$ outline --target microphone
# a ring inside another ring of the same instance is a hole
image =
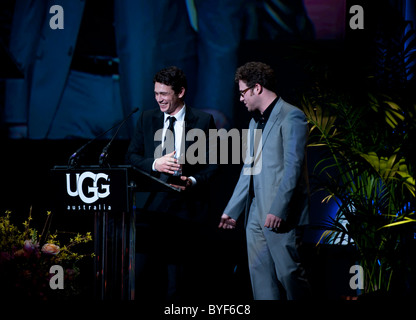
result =
[[[136,108],[122,121],[118,123],[104,132],[100,134],[94,138],[90,140],[85,144],[83,145],[78,149],[69,157],[68,162],[68,168],[70,169],[74,168],[78,166],[78,161],[80,157],[82,151],[90,144],[118,126],[120,126],[134,113],[138,111],[138,108]]]
[[[139,108],[135,108],[124,120],[120,123],[116,132],[113,136],[111,140],[109,142],[103,149],[99,157],[99,165],[102,169],[106,164],[108,167],[107,157],[108,159],[108,151],[113,141],[117,135],[119,131],[126,121],[135,113],[139,110]]]

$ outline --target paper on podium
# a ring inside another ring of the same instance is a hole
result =
[[[149,191],[170,192],[181,192],[182,190],[173,186],[166,182],[136,167],[132,166],[133,174],[132,178],[136,183],[136,187],[135,187],[137,191]]]

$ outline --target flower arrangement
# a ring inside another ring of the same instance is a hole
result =
[[[48,210],[45,224],[41,233],[31,227],[32,213],[32,208],[30,208],[29,218],[23,222],[23,231],[11,222],[11,211],[6,211],[4,216],[0,216],[0,297],[8,298],[25,297],[37,298],[42,300],[53,299],[57,297],[68,297],[79,293],[79,284],[77,280],[80,274],[80,269],[77,263],[85,257],[91,257],[95,254],[81,254],[74,251],[75,246],[92,241],[92,237],[90,231],[83,235],[79,234],[69,239],[68,243],[62,244],[58,237],[58,232],[53,233],[49,232],[51,221],[52,213]],[[60,265],[64,271],[63,280],[65,286],[64,290],[53,290],[50,285],[51,278],[55,275],[49,271],[53,265]]]

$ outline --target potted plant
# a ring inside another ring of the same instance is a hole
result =
[[[311,127],[311,138],[309,147],[326,148],[326,155],[315,166],[317,181],[316,189],[325,191],[327,195],[322,201],[327,202],[331,200],[337,202],[338,208],[335,216],[323,226],[327,229],[322,235],[321,240],[334,244],[345,240],[356,247],[359,264],[363,267],[365,278],[365,293],[380,290],[389,291],[394,270],[401,267],[400,255],[405,235],[404,230],[405,224],[416,221],[415,209],[415,180],[406,159],[400,156],[399,147],[390,156],[378,155],[376,151],[367,150],[360,136],[369,134],[363,127],[368,124],[364,119],[369,117],[343,101],[332,106],[334,110],[326,111],[319,105],[305,101],[304,109]],[[402,117],[394,103],[385,103],[385,111],[396,115],[395,121],[400,121]],[[375,137],[365,136],[368,140]]]
[[[302,106],[310,125],[309,148],[320,148],[322,157],[314,166],[315,183],[314,189],[324,191],[323,202],[334,201],[338,206],[337,212],[320,226],[325,229],[319,241],[327,243],[342,243],[355,247],[356,257],[364,272],[364,293],[382,292],[384,294],[403,289],[401,285],[411,273],[407,259],[409,238],[413,236],[412,223],[416,222],[415,172],[414,143],[416,127],[416,103],[414,98],[416,41],[415,32],[410,28],[408,23],[404,22],[386,36],[379,32],[374,42],[376,55],[371,69],[371,74],[367,74],[365,79],[348,78],[362,86],[350,91],[344,86],[342,91],[331,85],[331,79],[326,69],[321,73],[322,77],[317,76],[313,90],[303,97]],[[316,67],[314,71],[323,69]]]
[[[24,228],[20,228],[11,221],[12,212],[7,211],[0,216],[0,298],[5,299],[28,298],[39,300],[47,300],[75,298],[81,293],[81,286],[78,280],[80,273],[79,263],[83,258],[94,255],[89,253],[80,253],[79,248],[75,251],[75,246],[79,247],[83,244],[92,241],[91,233],[70,235],[65,244],[62,238],[63,234],[58,232],[50,233],[50,229],[52,213],[48,211],[45,223],[41,232],[32,226],[32,209],[31,207],[28,219],[22,223]],[[61,268],[61,281],[62,287],[58,288],[54,279],[56,266]]]

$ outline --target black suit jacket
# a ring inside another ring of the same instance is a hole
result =
[[[208,181],[214,175],[218,168],[218,164],[209,164],[209,129],[216,129],[213,116],[199,110],[194,110],[186,105],[185,122],[185,137],[189,138],[188,133],[191,129],[200,129],[205,133],[206,141],[206,146],[205,163],[189,164],[186,158],[182,170],[184,176],[192,176],[196,179],[197,184],[186,191],[182,192],[139,192],[136,197],[136,207],[149,211],[171,214],[183,219],[195,221],[201,221],[205,219],[208,212],[208,202],[209,198],[208,189]],[[164,174],[159,173],[152,170],[152,165],[155,159],[155,152],[156,148],[160,147],[161,141],[155,141],[155,132],[163,127],[164,115],[159,109],[145,110],[140,115],[136,127],[134,135],[128,149],[127,156],[127,161],[132,165],[159,178]],[[194,140],[188,141],[185,138],[185,155],[188,148],[198,139],[197,136]]]

